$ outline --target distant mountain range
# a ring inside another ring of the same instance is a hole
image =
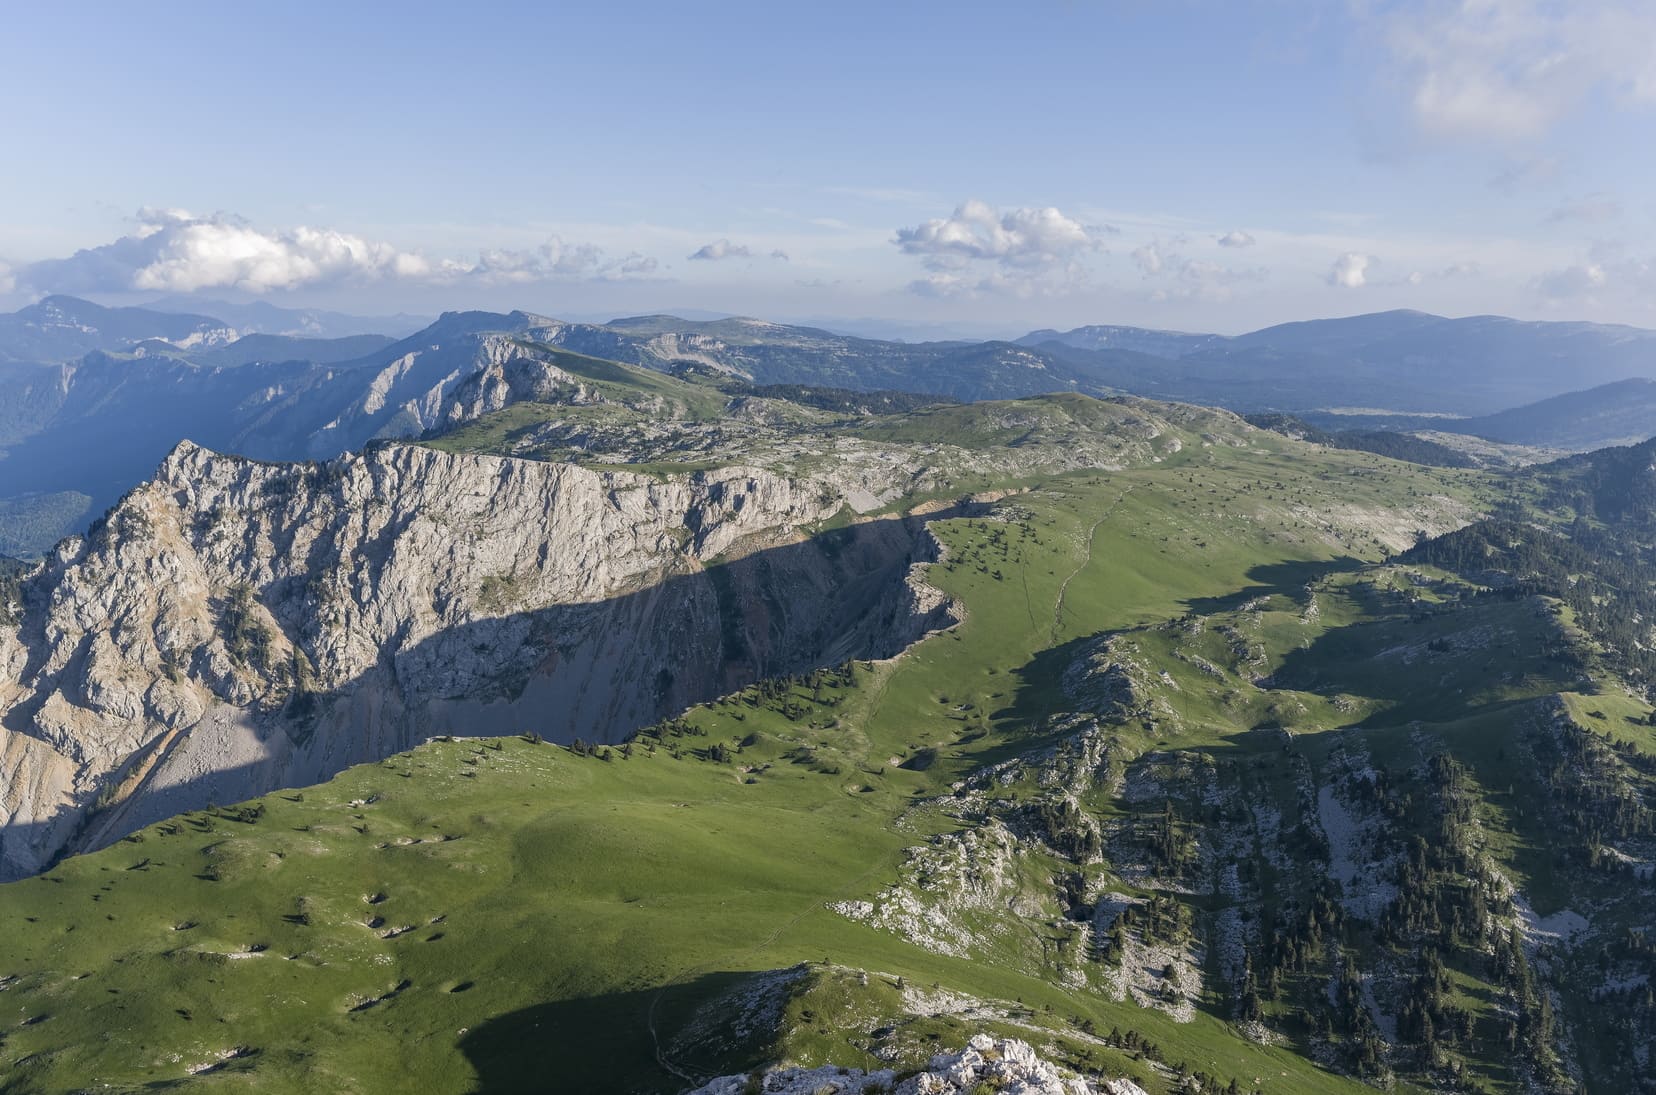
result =
[[[1656,379],[1630,378],[1540,400],[1487,415],[1464,417],[1400,414],[1381,411],[1309,411],[1301,417],[1313,427],[1328,431],[1415,432],[1482,438],[1499,444],[1557,451],[1582,452],[1607,447],[1637,444],[1656,436]]]
[[[1224,406],[1237,411],[1298,411],[1335,407],[1366,407],[1401,412],[1484,415],[1582,388],[1624,379],[1656,375],[1656,331],[1586,323],[1534,322],[1487,316],[1452,319],[1406,310],[1345,318],[1285,324],[1234,337],[1181,335],[1125,328],[1081,328],[1067,333],[1035,332],[1018,343],[1059,356],[1096,382],[1147,396]],[[1156,347],[1157,366],[1120,360],[1121,348]]]
[[[200,312],[219,318],[242,332],[320,339],[335,339],[358,335],[375,334],[394,337],[410,334],[430,324],[433,317],[400,313],[392,315],[362,316],[321,309],[285,308],[260,300],[238,303],[220,300],[198,299],[188,296],[161,297],[144,305],[143,309],[164,312]]]
[[[745,318],[694,320],[659,314],[580,324],[529,313],[449,312],[406,337],[360,330],[373,320],[272,306],[211,304],[214,314],[105,306],[54,295],[0,319],[0,554],[40,551],[111,503],[152,469],[180,438],[264,459],[327,458],[379,438],[416,436],[447,420],[457,393],[531,344],[673,373],[706,373],[752,384],[915,393],[971,402],[1068,391],[1097,396],[1128,393],[1257,413],[1288,412],[1327,428],[1433,429],[1529,446],[1576,450],[1642,439],[1656,428],[1656,332],[1595,324],[1524,322],[1496,317],[1453,319],[1404,311],[1282,325],[1235,337],[1110,326],[1035,331],[1015,341],[901,343]],[[1331,422],[1318,408],[1368,408],[1384,417]]]
[[[1393,413],[1485,416],[1587,387],[1656,375],[1656,332],[1612,325],[1522,321],[1490,316],[1452,319],[1407,310],[1286,324],[1236,336],[1172,332],[1124,326],[1085,326],[1066,332],[1043,329],[1009,341],[895,342],[746,318],[692,320],[663,314],[623,318],[605,324],[568,322],[527,313],[451,312],[427,326],[408,316],[365,319],[336,313],[217,302],[188,313],[146,308],[107,308],[71,297],[54,296],[0,319],[0,363],[67,363],[92,352],[153,354],[182,352],[199,365],[281,360],[332,363],[367,356],[399,337],[442,338],[456,329],[537,330],[545,341],[596,356],[667,370],[693,363],[763,382],[934,393],[969,400],[1070,390],[1093,394],[1121,392],[1221,406],[1241,412],[1306,411],[1339,407],[1371,408]]]
[[[238,339],[240,332],[222,320],[199,314],[159,312],[140,308],[110,308],[68,296],[49,296],[34,304],[0,317],[0,363],[52,363],[70,361],[94,351],[124,350],[145,341],[162,341],[180,349],[223,345]]]
[[[223,358],[246,361],[261,357],[316,360],[316,353],[330,353],[320,344],[355,337],[374,337],[381,346],[430,323],[419,317],[353,317],[339,313],[281,308],[261,302],[243,305],[176,298],[177,307],[108,307],[74,297],[54,294],[10,314],[0,314],[0,363],[49,364],[71,362],[91,352],[202,352],[256,339]]]
[[[1469,434],[1501,442],[1577,451],[1640,443],[1656,435],[1656,379],[1632,378],[1554,397],[1490,415],[1436,424],[1437,429]]]

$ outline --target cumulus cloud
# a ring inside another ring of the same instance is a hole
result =
[[[983,201],[970,200],[959,206],[950,217],[931,219],[915,227],[898,229],[894,240],[904,253],[918,255],[929,268],[944,270],[959,269],[974,260],[990,261],[1005,267],[1023,269],[1047,269],[1071,262],[1086,252],[1102,248],[1105,228],[1088,226],[1052,207],[1011,209],[1002,213]]]
[[[1357,252],[1346,252],[1336,259],[1326,277],[1327,284],[1335,287],[1353,289],[1360,288],[1367,284],[1370,270],[1379,263],[1373,255]]]
[[[717,261],[729,258],[742,258],[751,257],[750,249],[744,245],[734,244],[728,239],[722,238],[703,246],[688,256],[689,260]]]
[[[136,231],[110,243],[80,251],[67,258],[39,261],[15,272],[15,282],[40,291],[79,292],[158,291],[184,293],[208,289],[233,289],[259,294],[323,285],[393,280],[440,284],[469,279],[490,283],[583,278],[643,277],[656,270],[655,260],[636,253],[611,263],[594,244],[569,244],[555,236],[534,250],[484,250],[475,263],[428,259],[421,254],[336,229],[307,227],[267,230],[231,214],[196,215],[179,209],[140,209]]]
[[[1618,219],[1622,213],[1621,203],[1609,195],[1600,193],[1587,195],[1583,198],[1564,202],[1547,217],[1549,223],[1576,221],[1595,223]]]
[[[982,201],[970,200],[958,206],[950,217],[932,219],[912,227],[899,228],[892,240],[903,253],[916,256],[931,273],[909,287],[925,295],[957,295],[968,292],[1010,291],[1022,295],[1060,290],[1085,280],[1084,255],[1102,249],[1105,236],[1113,229],[1085,224],[1053,207],[999,210]]]
[[[1168,257],[1164,255],[1162,246],[1159,240],[1152,240],[1151,242],[1140,246],[1130,253],[1130,257],[1143,277],[1153,277],[1162,273],[1168,262]]]
[[[1482,273],[1482,266],[1476,261],[1461,261],[1449,264],[1434,271],[1426,271],[1421,280],[1444,280],[1465,277],[1476,277]]]
[[[1656,260],[1628,254],[1626,248],[1618,243],[1602,243],[1593,247],[1581,261],[1544,272],[1534,279],[1532,288],[1544,306],[1594,306],[1613,298],[1646,301],[1656,290]]]
[[[129,290],[188,292],[208,288],[233,288],[260,293],[334,281],[427,277],[434,267],[421,256],[341,231],[304,227],[275,231],[260,230],[241,218],[223,214],[201,217],[179,210],[140,209],[137,231],[112,243],[78,252],[69,258],[35,263],[21,271],[18,280],[38,288],[65,291]]]
[[[1187,260],[1180,265],[1176,277],[1183,282],[1206,287],[1226,287],[1245,282],[1264,280],[1268,272],[1262,267],[1237,268],[1199,260]]]
[[[614,275],[620,278],[639,278],[651,276],[657,272],[659,264],[655,258],[635,251],[623,257],[614,267]]]
[[[1157,283],[1151,293],[1151,299],[1158,301],[1195,298],[1212,301],[1228,300],[1233,296],[1235,287],[1244,283],[1264,280],[1268,272],[1262,267],[1241,268],[1187,258],[1179,249],[1190,241],[1182,235],[1165,242],[1158,236],[1128,253],[1143,280]]]
[[[1537,278],[1536,287],[1543,298],[1550,303],[1572,303],[1591,298],[1608,284],[1609,277],[1604,265],[1594,262],[1587,262],[1545,272]]]
[[[529,250],[493,249],[481,251],[478,262],[470,267],[447,264],[442,272],[458,277],[475,279],[491,284],[508,284],[562,280],[613,280],[649,276],[657,270],[658,262],[636,251],[616,260],[608,260],[602,248],[586,243],[567,243],[555,234],[539,247]]]
[[[1460,277],[1475,276],[1481,272],[1480,264],[1472,261],[1461,261],[1430,271],[1414,269],[1400,279],[1383,284],[1397,285],[1418,286],[1428,282]],[[1371,280],[1368,284],[1377,284]]]
[[[949,298],[968,294],[976,289],[971,280],[956,274],[936,272],[915,280],[909,284],[910,291],[922,296],[937,298]]]
[[[1645,0],[1572,0],[1568,5],[1547,0],[1422,0],[1386,8],[1385,40],[1416,121],[1425,131],[1442,136],[1482,136],[1510,139],[1536,138],[1597,94],[1627,104],[1656,104],[1656,53],[1648,45],[1656,36],[1656,9]]]
[[[1230,248],[1244,248],[1254,245],[1256,241],[1254,237],[1245,231],[1234,230],[1218,237],[1217,242],[1219,246]]]

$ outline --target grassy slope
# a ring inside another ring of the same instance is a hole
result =
[[[1066,705],[1055,684],[1068,656],[1049,653],[1084,635],[1147,624],[1263,588],[1294,589],[1346,551],[1374,558],[1372,543],[1326,546],[1277,501],[1278,494],[1392,503],[1459,478],[1410,468],[1382,478],[1366,458],[1333,454],[1322,464],[1294,464],[1244,451],[1195,449],[1151,470],[1061,477],[1017,498],[1033,530],[1002,557],[984,521],[937,525],[955,566],[933,568],[936,582],[965,600],[969,619],[891,663],[858,670],[855,680],[797,719],[738,699],[692,713],[707,735],[671,740],[653,755],[606,761],[520,741],[434,744],[297,794],[271,794],[252,823],[197,813],[0,893],[0,1044],[0,1091],[58,1090],[96,1079],[119,1090],[175,1081],[238,1046],[253,1051],[194,1078],[194,1085],[267,1090],[530,1090],[543,1082],[546,1056],[557,1052],[570,1089],[672,1090],[679,1082],[655,1061],[651,1014],[662,1038],[734,974],[826,960],[1030,1005],[1064,1019],[1135,1027],[1162,1045],[1165,1057],[1288,1093],[1356,1089],[1286,1050],[1260,1049],[1205,1014],[1190,1025],[1059,987],[1043,971],[941,957],[827,910],[828,901],[875,893],[936,815],[906,808],[982,764],[1027,747],[1040,716]],[[804,1029],[787,1048],[797,1055],[859,1063],[847,1031]],[[737,761],[766,768],[750,776],[695,754],[714,741],[734,742],[759,734]],[[921,772],[884,763],[936,748],[939,761]],[[737,1057],[671,1062],[695,1072],[754,1062]],[[1228,718],[1181,745],[1221,740],[1235,723]],[[813,764],[786,759],[801,744],[814,750]]]

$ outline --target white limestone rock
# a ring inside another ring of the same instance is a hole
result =
[[[815,1069],[775,1068],[759,1076],[759,1090],[769,1095],[871,1095],[890,1092],[894,1095],[968,1095],[984,1085],[1002,1095],[1147,1095],[1139,1085],[1127,1079],[1088,1080],[1068,1073],[1042,1058],[1028,1042],[977,1034],[961,1050],[934,1055],[924,1071],[897,1082],[891,1070],[864,1071],[827,1066]],[[717,1078],[687,1095],[740,1095],[750,1089],[751,1077],[738,1075]]]

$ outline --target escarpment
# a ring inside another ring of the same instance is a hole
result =
[[[349,765],[390,755],[433,735],[533,732],[553,740],[618,741],[638,727],[759,678],[853,658],[884,657],[950,619],[951,606],[912,570],[935,550],[920,518],[861,519],[817,536],[806,533],[844,506],[833,484],[737,466],[669,478],[391,445],[319,465],[275,465],[218,455],[185,442],[88,537],[66,541],[25,584],[17,620],[0,630],[0,878],[24,875],[172,813],[320,780]]]

